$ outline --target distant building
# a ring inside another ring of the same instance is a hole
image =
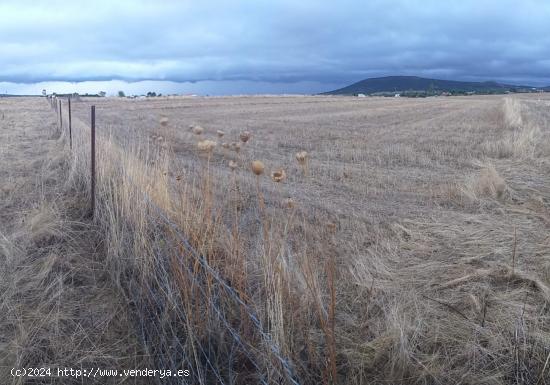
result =
[[[365,94],[361,93],[360,93],[356,96],[360,98],[364,98],[367,96]]]
[[[397,93],[393,96],[396,97],[400,97],[401,96],[400,93]]]

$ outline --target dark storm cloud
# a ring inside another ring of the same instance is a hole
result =
[[[418,1],[395,0],[377,1],[288,1],[246,0],[223,1],[60,1],[36,2],[19,0],[0,2],[0,81],[20,82],[105,80],[112,79],[126,80],[219,81],[295,82],[300,81],[319,81],[329,83],[345,83],[371,76],[405,74],[471,80],[496,80],[536,84],[550,83],[550,3],[542,0],[510,1],[506,0]]]

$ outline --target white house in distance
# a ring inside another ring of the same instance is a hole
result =
[[[360,98],[364,98],[367,96],[365,94],[361,93],[360,93],[356,96]]]

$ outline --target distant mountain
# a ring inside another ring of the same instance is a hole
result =
[[[536,88],[529,86],[522,86],[503,84],[491,81],[483,82],[468,82],[425,78],[413,76],[389,76],[387,77],[371,78],[363,80],[340,89],[323,93],[326,95],[350,95],[365,94],[369,95],[376,94],[398,93],[403,94],[422,94],[426,95],[447,93],[454,94],[479,93],[529,92]]]

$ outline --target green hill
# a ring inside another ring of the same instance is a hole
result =
[[[493,93],[520,92],[530,92],[537,89],[530,86],[521,86],[505,84],[490,81],[484,82],[470,82],[447,80],[432,79],[413,76],[389,76],[387,77],[371,78],[360,81],[343,88],[323,93],[327,95],[350,95],[365,94],[369,95],[378,94],[386,94],[395,93],[415,95],[429,95],[446,93],[455,94],[478,93],[484,94]]]

